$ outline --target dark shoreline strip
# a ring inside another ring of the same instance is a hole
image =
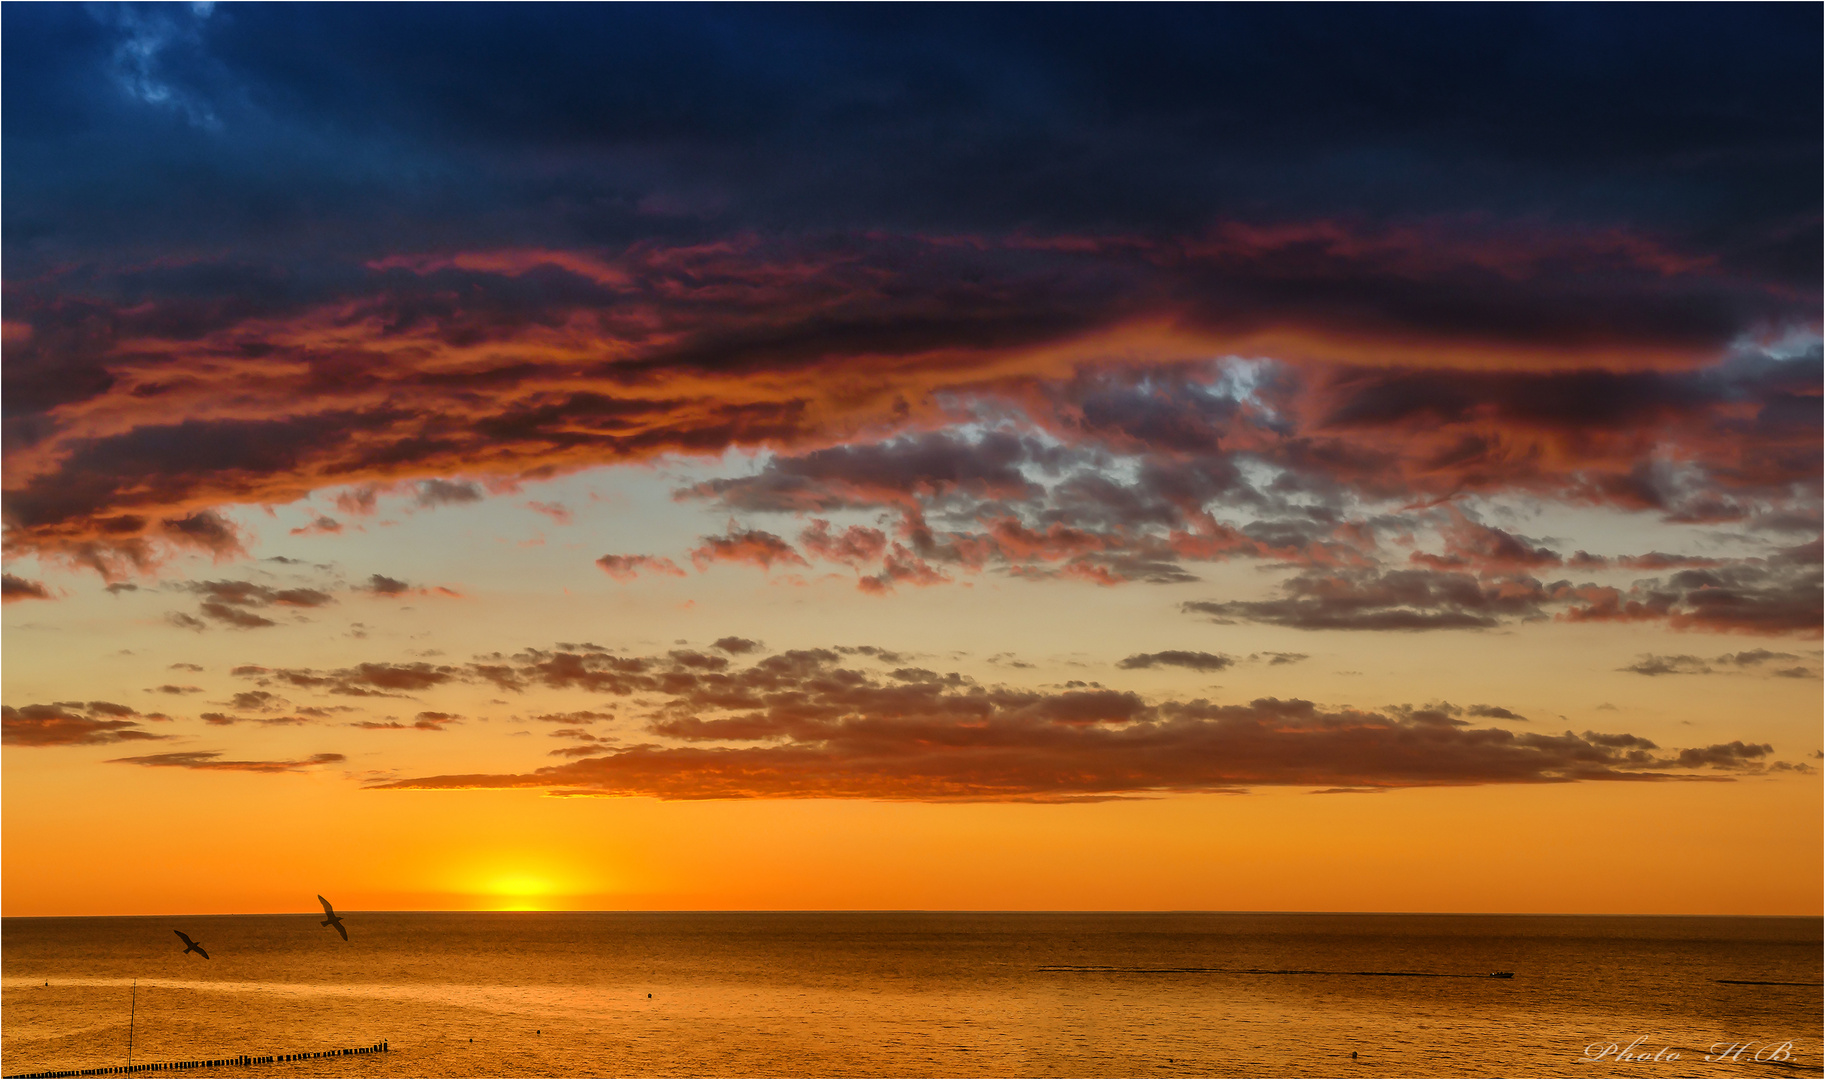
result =
[[[389,1052],[389,1041],[384,1040],[368,1047],[288,1054],[244,1055],[219,1059],[187,1060],[169,1063],[150,1063],[128,1066],[97,1067],[85,1069],[47,1070],[23,1074],[10,1074],[2,1080],[52,1080],[56,1078],[134,1075],[144,1072],[201,1068],[245,1068],[255,1065],[315,1058]]]
[[[1333,971],[1310,969],[1235,969],[1204,967],[1174,967],[1166,968],[1054,965],[1040,967],[1035,970],[1047,972],[1113,973],[1202,974],[1283,975],[1333,975],[1399,977],[1487,979],[1499,977],[1489,974],[1465,974],[1395,971]]]

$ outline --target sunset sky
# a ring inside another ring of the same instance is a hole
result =
[[[1819,914],[1821,910],[1821,10],[1818,6],[1376,7],[143,6],[6,4],[4,29],[4,914],[303,911],[324,893],[341,909],[1209,909]]]

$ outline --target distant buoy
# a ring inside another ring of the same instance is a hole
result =
[[[654,996],[650,993],[647,995],[650,1000]]]

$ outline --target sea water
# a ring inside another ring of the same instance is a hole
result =
[[[288,1076],[1781,1076],[1821,1074],[1821,920],[1775,918],[1258,914],[819,913],[346,913],[347,943],[314,914],[105,918],[7,918],[0,925],[0,1067],[6,1074],[119,1065],[140,1062],[306,1052],[389,1042],[389,1053],[176,1074]],[[211,958],[184,954],[173,929],[199,940]]]

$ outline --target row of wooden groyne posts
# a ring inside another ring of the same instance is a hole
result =
[[[371,1046],[324,1051],[259,1056],[245,1055],[227,1058],[93,1068],[77,1070],[53,1070],[7,1076],[4,1080],[46,1080],[50,1078],[120,1076],[161,1071],[206,1068],[231,1068],[344,1056],[388,1052],[388,1041],[382,1041]]]

